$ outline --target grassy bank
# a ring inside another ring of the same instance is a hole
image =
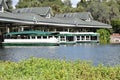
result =
[[[0,64],[0,80],[120,80],[120,66],[112,67],[108,67],[102,66],[100,65],[96,67],[91,65],[90,63],[82,61],[69,62],[56,60],[52,60],[39,58],[40,59],[34,58],[30,58],[30,59],[23,61],[17,63],[13,62],[6,61],[6,62],[1,61]]]

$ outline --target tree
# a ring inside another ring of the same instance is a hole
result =
[[[17,3],[16,8],[21,8],[32,7],[36,7],[40,6],[41,2],[40,4],[38,0],[31,0],[33,1],[29,0],[19,0],[18,5]]]
[[[109,8],[105,3],[95,2],[91,2],[91,4],[87,7],[87,11],[91,12],[91,13],[95,20],[97,20],[101,22],[108,23],[110,23],[109,16]]]
[[[104,29],[98,29],[97,32],[98,33],[100,34],[100,43],[102,44],[106,44],[110,42],[110,32],[108,30]]]
[[[111,24],[111,20],[114,19],[120,19],[120,1],[118,0],[93,0],[85,1],[87,0],[82,0],[77,4],[77,8],[82,6],[84,10],[82,11],[87,11],[91,12],[92,15],[94,19],[99,21],[102,22]]]
[[[72,8],[68,7],[70,6],[65,6],[61,9],[61,13],[65,13],[72,12]]]
[[[61,13],[61,9],[59,5],[54,4],[51,6],[54,14],[58,14]]]
[[[83,6],[79,6],[76,8],[72,8],[72,11],[70,12],[85,12],[85,8]]]
[[[92,2],[96,2],[96,0],[80,0],[80,1],[77,5],[77,7],[81,6],[85,8],[87,8],[90,4]]]
[[[111,24],[113,27],[113,32],[116,33],[120,33],[120,20],[119,20],[115,19],[117,20],[113,20],[112,19]]]
[[[61,12],[60,8],[61,10],[64,5],[61,0],[19,0],[18,5],[17,3],[16,8],[20,8],[33,7],[47,7],[45,6],[49,7],[48,6],[52,8],[54,13],[61,13]]]
[[[87,7],[88,5],[88,1],[84,0],[81,0],[77,5],[77,7],[82,6],[83,7]]]
[[[72,0],[64,0],[63,2],[65,6],[67,6],[71,7],[72,6],[71,1]]]
[[[120,1],[118,0],[116,0],[116,3],[118,4],[118,8],[120,12]]]
[[[119,5],[118,4],[116,0],[109,0],[111,1],[107,2],[108,7],[109,5],[109,11],[110,9],[109,13],[109,17],[110,21],[113,19],[119,19],[120,17]]]

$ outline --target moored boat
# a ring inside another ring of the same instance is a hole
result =
[[[4,41],[2,42],[2,46],[58,46],[59,44],[59,43],[58,39],[54,37],[54,36],[58,34],[59,33],[53,32],[48,32],[34,31],[24,31],[20,32],[14,32],[8,33],[4,35]]]
[[[99,35],[100,37],[99,33],[89,32],[79,32],[77,33],[73,33],[76,35],[75,38],[77,43],[98,43],[99,41]]]
[[[58,38],[61,45],[62,44],[69,44],[82,43],[98,43],[99,41],[99,33],[89,32],[58,32],[60,33]]]
[[[98,33],[88,32],[50,32],[34,31],[24,31],[20,32],[12,32],[5,34],[4,35],[4,41],[2,42],[2,46],[58,46],[60,44],[69,44],[84,43],[95,43],[99,42],[99,35]]]
[[[61,44],[75,44],[76,42],[74,38],[76,36],[71,32],[59,32],[58,36],[59,34],[58,39],[60,43]]]

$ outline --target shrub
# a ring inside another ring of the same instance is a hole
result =
[[[34,58],[30,58],[30,59],[22,61],[17,63],[8,61],[3,62],[2,60],[0,63],[0,80],[120,80],[120,66],[113,66],[115,67],[105,66],[100,65],[98,66],[92,66],[92,64],[88,62],[84,61],[77,61],[71,62],[73,61],[58,60],[54,60],[39,58],[40,59]]]

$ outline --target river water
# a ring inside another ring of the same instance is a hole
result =
[[[60,60],[62,59],[75,61],[73,60],[84,60],[91,61],[93,64],[94,65],[102,64],[107,65],[120,65],[120,44],[111,44],[107,45],[91,44],[78,44],[76,45],[68,45],[52,46],[48,46],[32,47],[20,47],[14,48],[16,47],[12,48],[0,48],[0,60],[8,60],[17,62],[23,60],[27,59],[31,57],[43,58],[56,59],[60,59]]]

